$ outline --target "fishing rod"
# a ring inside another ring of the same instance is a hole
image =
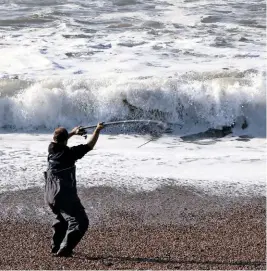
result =
[[[174,123],[170,123],[161,121],[153,120],[139,119],[141,120],[126,120],[110,122],[103,122],[104,127],[120,125],[125,124],[130,124],[143,123],[148,125],[149,124],[155,124],[162,127],[163,128],[165,128],[167,133],[169,133],[171,129],[171,127],[177,126],[180,127],[180,130],[183,126],[183,124]],[[88,129],[92,129],[97,127],[97,125],[92,125],[90,126],[84,126],[80,128],[86,130]]]
[[[113,126],[126,124],[130,124],[143,123],[147,125],[150,124],[155,124],[159,127],[163,129],[165,133],[170,133],[172,132],[172,128],[169,126],[176,126],[180,127],[180,129],[184,126],[180,124],[169,123],[161,122],[163,121],[149,120],[142,119],[140,120],[128,120],[109,122],[103,122],[104,128],[109,126]],[[85,131],[85,130],[97,128],[97,125],[90,125],[92,126],[87,126],[81,127],[81,130]],[[139,148],[147,144],[152,141],[156,140],[156,138],[154,136],[153,138],[149,140],[143,144],[137,147],[138,148]],[[81,134],[82,135],[86,138],[87,137],[86,132]]]
[[[146,120],[143,119],[139,120],[125,120],[121,121],[109,122],[103,123],[104,127],[119,125],[126,124],[134,124],[139,123],[152,124],[156,124],[161,126],[166,127],[168,124],[161,121],[151,120]],[[88,129],[92,129],[97,127],[97,125],[93,125],[89,126],[81,127],[81,128],[86,130]]]

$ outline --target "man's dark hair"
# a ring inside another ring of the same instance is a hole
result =
[[[64,143],[62,142],[67,141],[69,136],[68,135],[68,131],[63,127],[58,127],[60,128],[56,128],[54,132],[53,139],[56,143]]]

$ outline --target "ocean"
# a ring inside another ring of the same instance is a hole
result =
[[[44,186],[43,172],[46,168],[47,147],[51,139],[54,128],[61,126],[70,129],[78,125],[90,125],[102,121],[149,119],[161,121],[172,127],[172,133],[155,135],[153,127],[141,125],[122,126],[104,130],[94,151],[77,163],[77,173],[78,185],[87,187],[102,186],[124,187],[134,190],[151,190],[166,184],[198,187],[207,193],[230,195],[265,195],[266,157],[266,73],[265,69],[266,53],[266,10],[265,1],[220,0],[216,1],[198,0],[116,0],[66,1],[0,0],[0,192]],[[183,140],[183,136],[194,135],[212,128],[218,129],[236,123],[232,133],[222,138],[218,136]],[[70,145],[85,143],[81,136],[70,140]],[[155,136],[153,141],[139,148],[143,143]],[[242,130],[244,118],[249,126]]]

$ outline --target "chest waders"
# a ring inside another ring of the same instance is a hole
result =
[[[48,169],[44,174],[46,179],[45,184],[45,200],[51,209],[54,215],[52,247],[52,252],[59,256],[70,256],[75,247],[84,235],[89,225],[89,221],[84,209],[77,194],[75,171],[75,166],[57,171]]]

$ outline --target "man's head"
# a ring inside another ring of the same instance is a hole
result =
[[[67,145],[68,137],[69,137],[68,132],[64,127],[58,127],[60,128],[56,128],[54,132],[53,138],[54,142],[61,144]]]

